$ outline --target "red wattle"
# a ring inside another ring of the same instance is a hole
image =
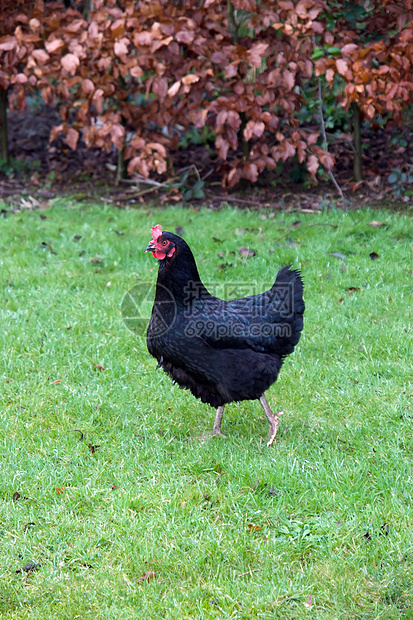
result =
[[[156,251],[152,251],[153,256],[157,259],[162,260],[166,257],[166,253],[158,250],[154,250]]]

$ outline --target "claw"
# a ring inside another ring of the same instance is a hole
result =
[[[223,438],[227,438],[228,437],[221,432],[219,431],[214,431],[210,434],[208,434],[202,437],[202,443],[205,443],[206,441],[211,439],[215,436],[219,436]]]
[[[269,447],[274,441],[277,433],[279,422],[278,418],[285,412],[283,410],[278,413],[278,414],[274,415],[274,418],[270,428],[270,437],[268,442],[267,443],[267,447]]]

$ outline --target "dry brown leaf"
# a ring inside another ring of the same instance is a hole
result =
[[[49,55],[46,51],[39,49],[38,50],[34,50],[31,55],[31,57],[35,59],[36,61],[40,63],[44,63],[50,60],[50,56]]]
[[[137,579],[137,582],[147,582],[154,578],[156,576],[155,571],[145,571],[143,575]]]
[[[185,76],[181,80],[184,85],[189,85],[198,82],[200,79],[201,78],[197,75],[193,74],[189,74]]]
[[[8,35],[7,35],[0,38],[0,50],[3,51],[9,51],[14,49],[17,45],[17,40],[14,36]]]
[[[70,128],[67,133],[66,138],[66,142],[68,145],[72,150],[76,150],[77,144],[79,137],[79,132],[72,128]]]
[[[181,80],[179,80],[175,82],[174,83],[168,90],[167,93],[169,97],[174,97],[178,92],[181,86]]]
[[[250,257],[255,256],[255,251],[246,247],[242,247],[238,249],[240,255],[243,257],[249,258]]]
[[[282,74],[284,80],[288,87],[290,91],[294,88],[295,84],[295,78],[294,74],[290,71],[288,70],[284,70]]]
[[[262,59],[267,51],[270,44],[263,42],[258,42],[253,44],[247,54],[249,62],[252,66],[259,68],[261,65]]]
[[[358,47],[357,45],[353,43],[350,43],[345,45],[341,48],[341,52],[344,54],[352,53],[358,49]]]
[[[314,155],[310,155],[310,156],[307,161],[307,168],[311,174],[315,175],[318,169],[319,165],[319,163],[318,158]]]
[[[114,53],[115,55],[120,57],[126,55],[128,52],[128,45],[129,41],[125,38],[124,38],[119,41],[114,42]]]
[[[79,58],[74,54],[71,53],[67,54],[61,58],[61,63],[63,67],[66,71],[72,75],[76,74],[76,70],[80,63],[80,62]]]
[[[337,72],[343,76],[345,76],[347,72],[349,67],[347,62],[343,59],[337,59],[336,62]]]
[[[244,131],[244,137],[247,142],[253,137],[260,138],[264,132],[265,128],[265,124],[263,122],[250,120],[246,125]]]

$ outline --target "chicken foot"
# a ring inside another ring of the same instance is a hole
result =
[[[262,395],[259,400],[263,408],[269,422],[270,428],[270,437],[267,446],[270,446],[273,442],[276,436],[279,422],[279,418],[284,412],[283,410],[276,414],[273,413],[266,399],[265,395]],[[223,437],[227,437],[221,432],[221,424],[224,411],[225,405],[219,406],[216,411],[216,415],[211,436],[219,435]]]
[[[216,412],[216,416],[211,436],[219,435],[223,437],[227,437],[221,432],[221,424],[225,405],[222,405],[217,408]]]
[[[262,406],[269,422],[270,426],[270,437],[267,443],[268,448],[272,444],[276,436],[277,431],[279,422],[278,418],[285,412],[281,410],[278,414],[274,414],[271,409],[268,403],[264,394],[259,399]]]

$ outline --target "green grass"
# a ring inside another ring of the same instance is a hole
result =
[[[38,212],[19,213],[0,219],[1,328],[0,397],[0,616],[12,619],[256,619],[413,619],[413,474],[412,341],[412,223],[406,215],[368,212],[269,215],[253,212],[168,209],[124,210],[56,202],[42,220]],[[257,401],[228,405],[221,427],[228,439],[200,440],[212,427],[215,412],[172,384],[145,350],[145,343],[125,327],[120,310],[124,294],[138,283],[156,281],[156,260],[142,252],[150,239],[150,226],[158,223],[170,231],[181,225],[195,254],[202,279],[223,288],[225,283],[271,285],[278,268],[287,262],[302,268],[305,281],[306,317],[301,344],[285,364],[279,379],[266,395],[275,410],[285,409],[275,446],[266,448],[268,425]],[[15,571],[31,562],[42,564],[25,577]],[[237,250],[244,245],[257,251],[253,258],[241,258]],[[139,581],[146,571],[156,572],[151,581]],[[375,229],[368,223],[379,218],[385,225]],[[331,255],[335,251],[346,255],[346,262]]]

